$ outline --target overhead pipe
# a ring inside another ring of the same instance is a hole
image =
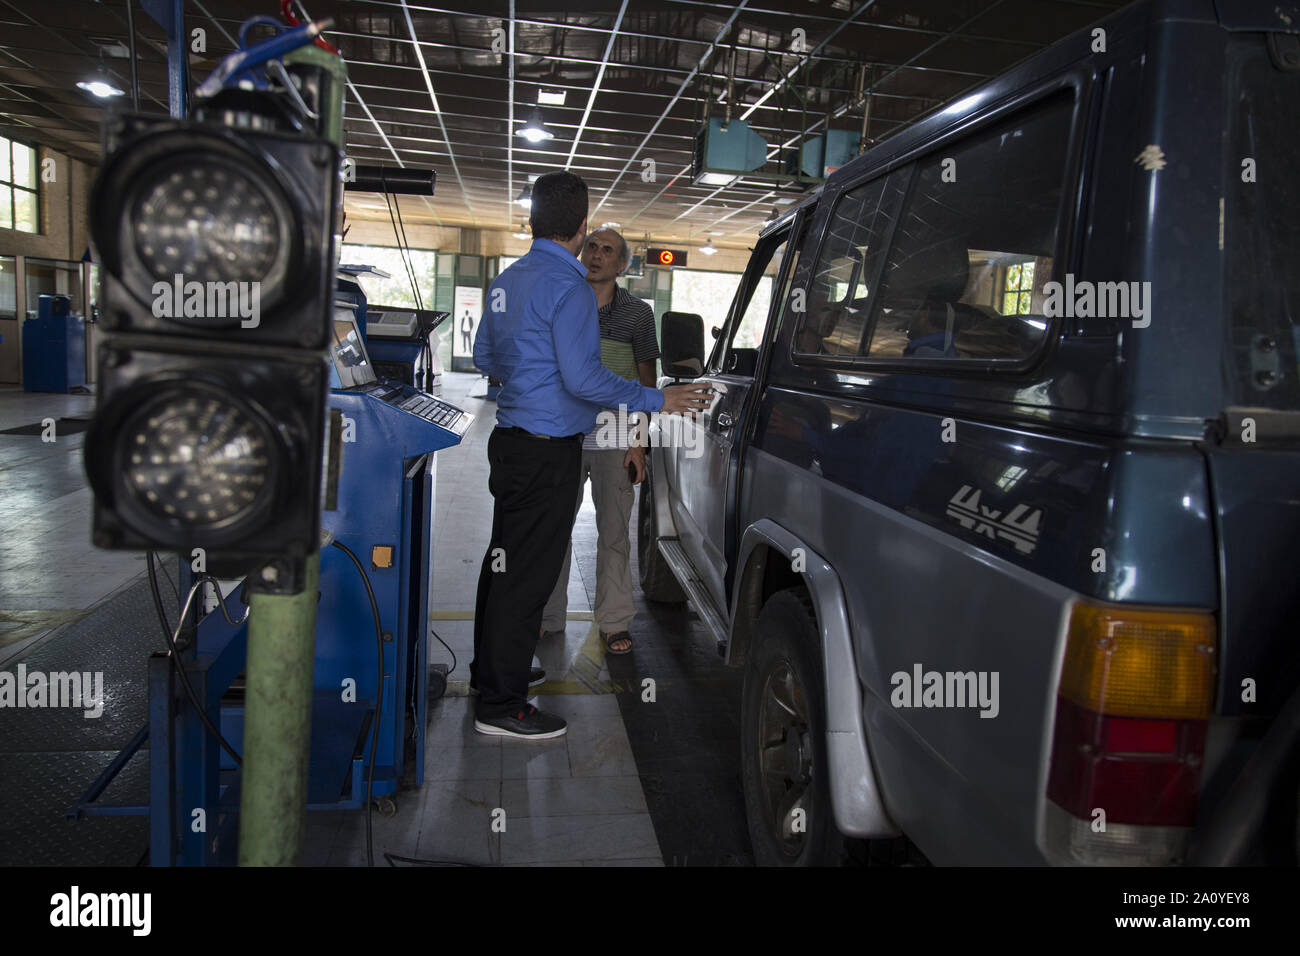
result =
[[[734,77],[737,51],[734,41],[730,53],[728,69],[724,119],[720,129],[727,131],[731,119],[734,96]]]
[[[132,9],[133,0],[126,0],[126,14],[128,34],[128,54],[130,58],[130,89],[132,101],[132,107],[134,111],[139,111],[139,87],[137,69],[137,50],[133,8]]]
[[[858,92],[858,100],[863,106],[864,110],[858,151],[859,155],[865,153],[873,143],[868,136],[873,103],[873,97],[867,82],[868,70],[874,75],[874,66],[870,64],[864,64],[859,71]]]

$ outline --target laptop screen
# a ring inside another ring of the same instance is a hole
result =
[[[333,338],[331,353],[336,377],[341,388],[348,388],[376,381],[376,376],[354,316],[349,309],[336,308],[333,326]]]

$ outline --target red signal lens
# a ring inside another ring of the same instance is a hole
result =
[[[675,257],[671,250],[661,250],[658,257],[660,264],[665,265],[671,265],[673,262]]]

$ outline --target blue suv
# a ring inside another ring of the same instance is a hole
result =
[[[742,779],[755,857],[764,864],[834,863],[850,837],[910,844],[935,863],[1060,864],[1294,863],[1297,852],[1300,498],[1300,123],[1300,4],[1269,1],[1168,0],[1136,3],[1055,45],[859,156],[761,235],[728,314],[708,317],[717,339],[706,356],[703,318],[673,312],[663,316],[664,375],[719,385],[714,406],[675,441],[653,441],[639,512],[641,582],[649,599],[692,602],[731,664],[744,669]]]

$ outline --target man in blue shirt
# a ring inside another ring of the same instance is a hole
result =
[[[526,703],[531,661],[539,635],[543,610],[566,554],[579,486],[583,435],[593,430],[599,410],[622,405],[637,412],[692,413],[709,406],[708,385],[671,386],[661,391],[620,377],[602,365],[596,300],[577,255],[585,243],[588,200],[586,183],[568,171],[541,176],[533,186],[530,221],[535,239],[529,253],[505,270],[491,285],[474,348],[475,366],[503,383],[498,398],[497,425],[489,440],[490,490],[495,500],[492,532],[480,574],[476,604],[471,686],[477,690],[475,729],[480,733],[529,739],[551,739],[567,732],[566,721]]]

